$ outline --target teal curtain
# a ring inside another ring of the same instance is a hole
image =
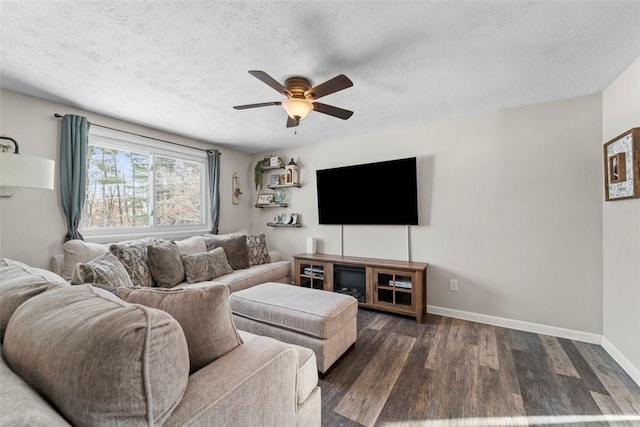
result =
[[[85,201],[87,165],[88,135],[89,124],[86,117],[74,115],[65,115],[62,120],[60,159],[60,177],[61,199],[67,226],[67,233],[64,241],[75,239],[83,240],[83,236],[78,231]]]
[[[209,191],[211,210],[212,234],[218,234],[219,229],[220,209],[220,193],[219,189],[220,173],[220,152],[217,150],[209,150],[207,153],[207,166],[209,185]]]

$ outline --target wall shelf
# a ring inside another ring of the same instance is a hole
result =
[[[274,203],[272,204],[259,205],[257,204],[254,206],[257,208],[285,208],[289,206],[285,203]]]
[[[268,223],[267,222],[267,226],[276,227],[290,227],[297,228],[301,227],[301,224],[297,223],[291,224],[271,223],[272,222]]]
[[[298,183],[291,183],[287,184],[269,185],[267,185],[267,188],[271,189],[286,188],[291,188],[295,187],[296,188],[300,188],[302,185]]]

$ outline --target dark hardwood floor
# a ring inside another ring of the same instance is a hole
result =
[[[640,426],[640,389],[602,347],[565,339],[512,330],[429,314],[422,325],[410,318],[360,309],[358,316],[358,335],[356,346],[321,381],[323,426],[428,426],[439,427],[478,426],[487,427],[520,426]]]

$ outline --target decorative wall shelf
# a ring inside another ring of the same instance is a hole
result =
[[[272,166],[274,167],[268,166],[263,166],[262,170],[263,172],[267,171],[278,170],[284,170],[285,168],[284,164],[283,166]]]
[[[267,226],[276,227],[290,227],[297,228],[301,227],[301,224],[297,223],[291,224],[273,223],[269,222],[271,223],[267,223]]]
[[[286,188],[290,188],[294,187],[297,188],[301,188],[302,185],[298,183],[288,183],[288,184],[268,185],[267,184],[267,188],[271,189]]]
[[[258,208],[285,208],[289,206],[285,203],[274,203],[272,204],[268,204],[260,205],[256,204],[255,207]]]

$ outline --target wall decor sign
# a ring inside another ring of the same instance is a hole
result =
[[[604,156],[605,200],[610,201],[634,198],[640,198],[640,128],[633,128],[604,144]]]
[[[274,197],[273,193],[259,193],[258,196],[256,203],[256,206],[260,206],[271,205],[274,203]]]

